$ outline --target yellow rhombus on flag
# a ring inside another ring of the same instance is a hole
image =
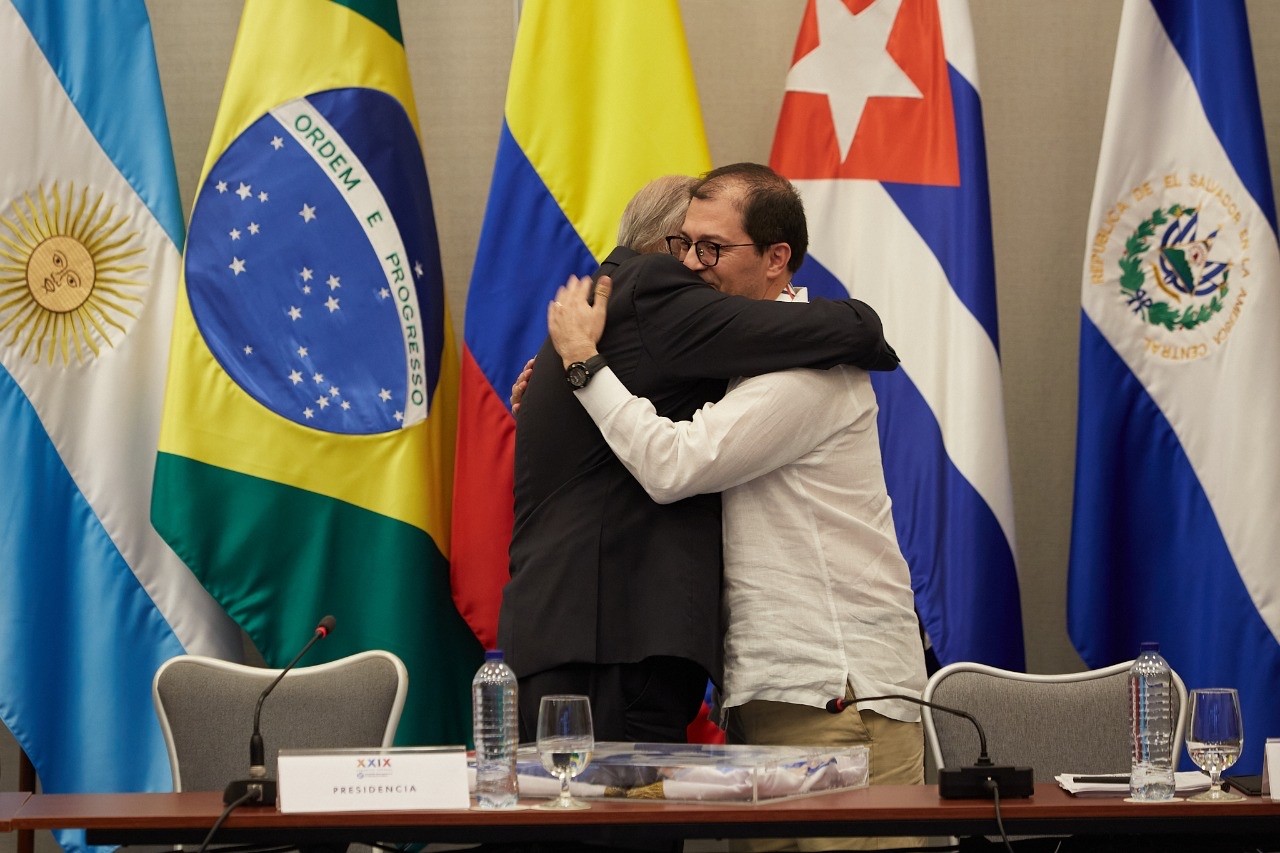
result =
[[[479,646],[453,607],[449,591],[448,541],[457,387],[455,348],[443,291],[438,245],[396,3],[319,0],[248,0],[188,229],[151,515],[157,529],[254,641],[269,665],[281,666],[292,657],[324,614],[334,614],[338,629],[312,652],[308,664],[378,647],[399,654],[410,672],[409,695],[396,739],[403,744],[462,743],[470,737],[469,684],[481,658]]]

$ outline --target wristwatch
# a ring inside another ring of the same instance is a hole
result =
[[[586,387],[593,375],[605,367],[607,363],[603,355],[597,354],[584,361],[573,362],[568,367],[565,374],[567,383],[575,390]]]

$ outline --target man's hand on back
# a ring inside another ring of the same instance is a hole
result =
[[[571,276],[564,286],[558,289],[554,299],[548,307],[548,327],[552,341],[566,368],[572,363],[586,360],[598,352],[596,345],[603,333],[608,299],[612,282],[608,276],[602,276],[596,284],[594,304],[587,301],[592,289],[592,281],[588,278]]]
[[[535,359],[531,358],[527,362],[512,387],[509,402],[513,416],[518,414],[523,394],[527,388],[528,382],[532,374]]]

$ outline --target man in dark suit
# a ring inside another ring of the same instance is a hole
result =
[[[505,586],[498,639],[520,681],[521,739],[533,739],[541,695],[581,692],[591,697],[597,740],[679,742],[701,704],[707,677],[719,680],[722,660],[720,611],[721,531],[719,494],[699,495],[665,506],[654,503],[614,455],[572,393],[606,363],[635,394],[650,398],[661,416],[687,421],[702,404],[722,397],[729,379],[797,367],[827,367],[845,363],[871,370],[894,370],[898,359],[883,338],[879,317],[865,304],[853,299],[786,306],[718,292],[672,256],[618,247],[600,268],[614,279],[605,332],[596,357],[563,370],[550,340],[539,351],[539,365],[523,394],[517,426],[515,457],[515,523],[510,550],[511,581]],[[760,179],[752,186],[742,213],[746,242],[717,244],[714,253],[767,263],[772,248],[787,243],[798,260],[808,245],[802,207],[796,217],[791,184],[760,166]],[[620,242],[656,253],[655,234],[642,241],[620,237]],[[646,187],[629,206],[627,217],[654,200]],[[668,235],[680,230],[656,214],[638,219],[662,224]]]

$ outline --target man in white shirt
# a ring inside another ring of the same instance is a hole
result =
[[[659,418],[648,399],[634,397],[608,369],[597,371],[588,385],[575,393],[620,459],[656,502],[668,503],[699,493],[723,491],[725,667],[721,704],[730,742],[806,745],[869,744],[873,784],[923,783],[923,740],[918,706],[899,700],[858,703],[858,711],[833,716],[824,708],[829,700],[899,693],[918,697],[926,678],[908,568],[898,547],[880,460],[874,393],[866,371],[842,366],[829,370],[791,370],[734,381],[724,399],[701,408],[689,422]],[[718,291],[759,299],[806,302],[805,291],[790,284],[808,245],[802,203],[791,184],[762,165],[739,164],[710,172],[693,195],[680,235],[667,240],[672,252]],[[549,308],[550,335],[566,365],[595,355],[604,315],[600,289],[593,309],[585,303],[591,282],[583,278],[564,287]],[[911,843],[908,839],[815,840],[813,849],[874,849]],[[751,236],[781,224],[787,241],[764,244]],[[778,849],[756,841],[752,849]]]

